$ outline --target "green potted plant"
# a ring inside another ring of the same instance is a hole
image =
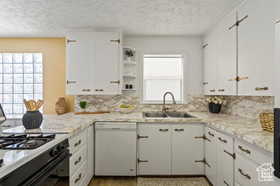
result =
[[[80,107],[83,111],[84,113],[85,111],[87,106],[87,102],[85,101],[80,101],[79,105]]]

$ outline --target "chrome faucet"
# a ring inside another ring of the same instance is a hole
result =
[[[165,92],[163,96],[163,101],[162,112],[166,112],[168,109],[168,107],[167,109],[165,105],[166,103],[166,97],[168,94],[171,95],[173,103],[174,104],[176,104],[175,98],[172,92]]]

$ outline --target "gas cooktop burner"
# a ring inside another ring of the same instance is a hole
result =
[[[47,143],[55,138],[55,134],[47,134],[49,135],[43,134],[27,134],[23,135],[14,135],[4,136],[0,136],[0,149],[11,149],[9,150],[15,149],[13,150],[22,149],[34,149],[39,147]]]

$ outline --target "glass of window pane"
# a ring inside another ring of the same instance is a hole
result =
[[[24,93],[31,93],[32,95],[33,91],[33,84],[24,84]]]
[[[42,93],[42,84],[34,84],[34,92],[37,93]]]
[[[34,83],[43,83],[42,76],[42,74],[35,74],[34,77]]]
[[[35,67],[34,72],[37,73],[42,73],[42,64],[35,64],[34,67]]]
[[[42,57],[42,53],[35,53],[33,54],[34,60],[34,62],[37,63],[42,63],[42,59],[43,61]]]
[[[24,99],[28,100],[33,99],[33,94],[24,94]]]
[[[33,74],[24,74],[24,83],[30,83],[28,84],[33,83]]]
[[[2,58],[3,60],[2,56],[2,53],[0,53],[0,63],[4,62],[3,61]]]
[[[16,63],[22,63],[23,61],[23,54],[21,53],[15,53],[13,56],[13,62]]]
[[[33,64],[24,64],[24,73],[33,73]]]
[[[13,107],[13,113],[18,114],[23,113],[23,105],[21,104],[14,104]]]
[[[14,93],[13,98],[14,101],[12,102],[22,104],[23,102],[23,94],[15,94]]]
[[[0,73],[3,73],[3,66],[0,62]]]
[[[34,99],[37,100],[41,99],[42,100],[43,99],[42,94],[34,94]]]
[[[10,53],[3,53],[3,63],[12,63],[13,59],[13,55]]]
[[[3,102],[6,103],[13,103],[13,95],[11,94],[3,94]]]
[[[4,113],[7,114],[12,114],[13,111],[12,104],[4,104],[2,105],[3,107]]]
[[[33,57],[32,53],[25,53],[24,56],[24,63],[33,63]]]
[[[23,83],[23,74],[14,74],[14,83],[17,83],[15,84],[19,83]]]
[[[0,74],[0,82],[2,85],[3,81],[3,74]]]
[[[0,94],[4,93],[3,92],[3,84],[0,84]]]
[[[23,84],[14,84],[14,93],[20,94],[21,93],[22,95],[23,91]]]
[[[3,94],[0,94],[0,102],[2,105],[3,101]]]
[[[3,84],[4,88],[3,86],[4,93],[12,93],[13,91],[13,84]]]
[[[10,83],[13,83],[13,75],[11,74],[4,74],[3,78],[5,79],[3,79],[4,83],[8,83],[6,84]]]
[[[12,64],[3,64],[3,72],[6,73],[12,73],[13,72],[13,68]]]
[[[13,67],[13,72],[16,73],[23,73],[23,65],[21,64],[14,64]]]

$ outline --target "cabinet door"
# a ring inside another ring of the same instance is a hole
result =
[[[280,23],[279,23],[275,25],[275,53],[274,68],[274,74],[273,90],[273,94],[275,97],[275,106],[276,108],[280,108],[280,96],[276,96],[276,95],[280,95],[280,82],[279,84],[280,79],[279,75],[280,63]]]
[[[233,186],[234,184],[234,155],[233,138],[230,137],[220,133],[217,133],[217,159],[217,185]]]
[[[237,75],[237,69],[236,42],[237,41],[236,32],[237,32],[235,28],[231,29],[229,29],[236,21],[236,11],[234,10],[221,21],[217,28],[219,32],[218,48],[217,63],[217,80],[218,84],[217,89],[217,95],[236,95],[237,93],[237,83],[234,79]]]
[[[92,78],[91,69],[93,69],[94,53],[94,49],[93,42],[94,36],[93,32],[72,32],[68,33],[66,43],[67,58],[66,73],[67,75],[66,80],[67,80],[66,84],[66,88],[67,94],[74,95],[81,95],[92,94]]]
[[[203,136],[203,126],[198,124],[193,125],[189,124],[183,124],[179,125],[175,124],[177,125],[172,125],[172,145],[171,143],[172,149],[172,175],[204,175],[204,165],[200,162],[196,162],[204,159],[204,154],[203,139],[199,138],[199,137]]]
[[[121,93],[120,70],[121,65],[120,64],[121,43],[120,42],[120,33],[116,32],[95,32],[94,63],[94,67],[91,71],[94,77],[93,85],[94,89],[94,94],[101,94],[112,95]]]
[[[205,140],[205,159],[206,163],[205,168],[205,174],[209,180],[213,185],[217,185],[217,148],[216,133],[215,131],[209,128],[206,128],[205,133],[206,139],[208,140]]]
[[[239,82],[238,87],[238,95],[245,95],[268,96],[272,95],[272,77],[274,49],[274,9],[275,7],[274,0],[268,2],[261,0],[247,0],[238,10],[238,16],[239,20],[245,19],[240,23],[238,35],[238,56],[239,54],[238,72],[239,76],[244,79]]]
[[[216,80],[217,74],[217,36],[214,30],[212,32],[208,34],[204,42],[205,43],[203,51],[204,55],[204,80],[203,84],[204,88],[204,94],[207,95],[215,95],[216,93],[216,88],[217,84]]]
[[[166,124],[142,124],[138,126],[138,133],[140,137],[138,141],[138,175],[171,175],[171,146],[170,142],[171,138],[170,126]]]
[[[85,178],[85,184],[83,185],[88,185],[93,177],[94,175],[94,128],[95,127],[91,126],[87,129],[87,166],[86,164],[87,168],[86,174],[87,174]]]

